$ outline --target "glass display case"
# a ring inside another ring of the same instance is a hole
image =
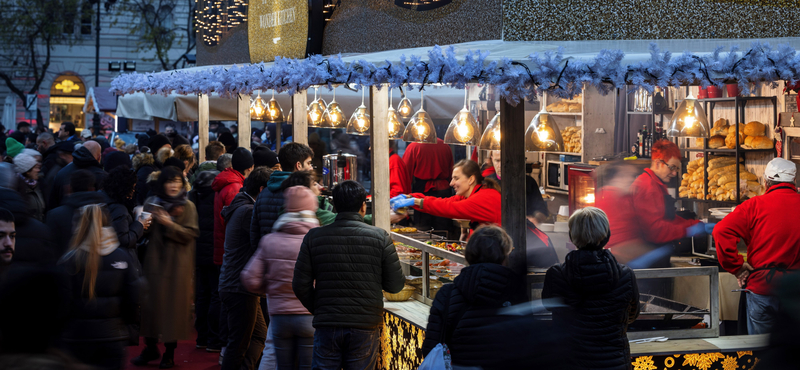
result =
[[[390,234],[394,242],[406,280],[406,285],[414,287],[413,298],[428,305],[432,304],[436,294],[443,285],[451,282],[467,264],[463,251],[465,243],[453,240],[448,240],[443,236],[437,234],[433,231],[427,232],[419,232],[413,228],[397,228]]]

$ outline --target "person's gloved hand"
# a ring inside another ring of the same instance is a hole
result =
[[[705,230],[706,234],[712,234],[714,228],[716,224],[717,223],[705,223]]]
[[[396,211],[401,208],[412,207],[415,203],[415,198],[408,198],[404,199],[399,199],[395,201],[390,203],[392,211]]]
[[[692,238],[690,237],[692,237],[704,235],[706,233],[705,228],[706,227],[704,223],[700,222],[696,224],[691,226],[686,229],[686,237]]]
[[[390,199],[390,204],[394,203],[395,201],[409,198],[409,196],[404,194],[402,194],[397,196],[396,196]]]

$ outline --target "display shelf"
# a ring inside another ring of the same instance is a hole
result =
[[[725,102],[746,101],[752,101],[771,100],[776,99],[776,97],[764,96],[742,97],[739,96],[735,97],[730,97],[712,98],[698,99],[698,101],[703,102]]]
[[[566,116],[579,117],[583,115],[583,113],[579,112],[547,112],[552,116]]]
[[[627,114],[632,115],[654,115],[655,113],[651,111],[645,112],[628,111]]]
[[[775,150],[774,148],[764,149],[745,149],[741,147],[737,149],[721,148],[715,149],[707,148],[709,149],[699,148],[682,148],[680,152],[697,152],[720,153],[736,153],[737,151],[741,153],[745,153],[752,152],[752,153],[759,152],[774,152]]]
[[[740,204],[740,202],[730,201],[725,201],[709,200],[705,199],[685,198],[677,198],[678,201],[686,201],[698,203],[707,203],[712,204],[729,205],[734,206]]]

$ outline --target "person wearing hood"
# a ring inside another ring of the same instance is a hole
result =
[[[44,266],[54,266],[60,254],[56,254],[56,248],[51,229],[41,222],[31,216],[31,211],[28,205],[13,188],[15,184],[15,175],[11,165],[4,163],[0,163],[0,179],[6,182],[0,184],[0,208],[6,209],[13,214],[16,234],[15,248],[13,252],[13,259],[15,266],[20,264]]]
[[[65,198],[62,205],[51,210],[47,213],[46,220],[47,226],[51,229],[56,241],[56,257],[60,258],[67,250],[74,231],[74,227],[77,221],[73,219],[74,212],[82,207],[91,204],[106,203],[107,199],[102,193],[98,192],[95,186],[96,179],[93,173],[87,170],[77,170],[71,174],[69,186],[73,192]]]
[[[291,284],[295,265],[303,239],[310,229],[321,226],[316,216],[318,201],[314,192],[306,186],[294,186],[285,190],[285,211],[274,224],[273,232],[260,239],[258,250],[241,274],[241,282],[249,292],[257,294],[267,294],[269,321],[273,328],[272,334],[276,353],[278,370],[307,369],[312,367],[314,329],[312,325],[313,317],[297,298],[293,292]]]
[[[143,205],[149,193],[148,177],[157,169],[153,154],[149,152],[141,152],[133,157],[132,162],[133,168],[136,173],[137,178],[136,189],[136,198],[137,205]]]
[[[95,190],[102,190],[102,183],[106,176],[106,172],[103,169],[100,163],[101,155],[101,145],[93,141],[88,141],[80,148],[73,153],[73,162],[61,169],[55,179],[52,191],[47,205],[50,210],[61,205],[63,198],[68,194],[67,185],[69,184],[72,173],[78,170],[86,170],[92,173],[95,178]]]
[[[639,316],[639,293],[636,278],[632,269],[617,262],[609,250],[603,249],[610,237],[610,228],[606,214],[598,208],[586,207],[575,212],[569,219],[569,235],[572,242],[578,248],[568,254],[564,263],[552,267],[547,271],[541,297],[546,300],[557,298],[563,302],[560,306],[545,301],[545,307],[552,312],[555,326],[567,332],[569,338],[566,368],[585,369],[629,369],[631,365],[630,349],[626,334],[628,325]]]
[[[223,259],[226,230],[226,223],[221,214],[223,208],[229,205],[243,186],[245,179],[250,174],[254,167],[253,157],[249,150],[242,148],[238,148],[233,152],[232,163],[232,167],[224,170],[215,178],[212,184],[212,188],[215,192],[214,209],[214,215],[215,219],[214,228],[214,263],[221,266]]]
[[[106,154],[103,158],[103,167],[105,172],[109,174],[111,173],[111,171],[117,167],[123,167],[129,170],[133,168],[132,162],[130,158],[126,153],[119,151],[114,151]]]
[[[41,189],[40,175],[41,165],[36,158],[26,153],[20,153],[14,159],[14,168],[17,175],[17,184],[16,189],[28,205],[31,212],[31,216],[40,221],[44,221],[45,205],[45,201]]]
[[[196,346],[200,349],[205,349],[209,352],[219,352],[223,345],[219,336],[220,310],[220,303],[218,291],[219,277],[219,267],[214,262],[214,205],[215,193],[211,186],[213,181],[220,172],[215,170],[205,170],[197,174],[193,188],[189,193],[189,198],[196,206],[199,218],[199,236],[196,243],[195,266],[195,311],[196,315],[195,328],[198,332]]]
[[[134,267],[138,264],[131,255],[120,248],[114,229],[110,224],[108,215],[100,204],[90,204],[80,209],[78,222],[75,234],[70,243],[70,249],[59,262],[69,277],[69,312],[62,339],[71,353],[81,362],[103,369],[122,369],[127,354],[126,346],[130,338],[128,326],[138,324],[139,288],[139,275]]]
[[[51,147],[45,155],[45,159],[43,165],[43,170],[42,191],[45,200],[49,202],[55,180],[55,179],[59,171],[73,161],[74,142],[68,142],[60,142]],[[48,154],[52,150],[53,154]]]
[[[151,213],[154,221],[147,231],[150,241],[143,265],[144,276],[147,282],[148,298],[142,306],[141,335],[145,337],[146,347],[139,356],[130,361],[136,366],[146,366],[148,362],[161,358],[159,368],[174,368],[174,353],[178,340],[188,340],[194,335],[192,321],[192,281],[194,269],[195,242],[198,235],[198,215],[194,204],[187,199],[185,180],[180,169],[172,166],[166,166],[160,171],[155,188],[154,195],[146,200],[144,211]],[[166,350],[162,358],[157,346],[159,339],[165,343]]]
[[[217,161],[220,157],[225,151],[225,147],[220,142],[216,141],[210,141],[205,148],[205,162],[200,163],[196,171],[190,176],[190,180],[195,187],[195,182],[199,176],[199,174],[205,171],[212,171],[217,170]]]
[[[254,370],[263,349],[267,334],[267,325],[261,309],[261,298],[265,298],[263,293],[253,294],[243,287],[240,277],[242,271],[257,249],[251,245],[249,238],[250,234],[250,222],[256,197],[267,186],[272,170],[261,166],[248,175],[242,192],[238,193],[233,200],[221,213],[226,225],[224,259],[220,272],[219,287],[220,298],[227,314],[228,340],[222,364],[222,370],[238,370],[244,366]],[[238,148],[234,154],[235,157],[244,148]]]
[[[138,271],[137,243],[151,223],[151,219],[142,217],[134,219],[133,210],[135,203],[134,197],[135,193],[136,176],[130,168],[125,166],[118,166],[110,171],[108,176],[104,182],[104,188],[102,192],[107,198],[108,211],[111,218],[111,224],[116,232],[120,247],[131,255],[137,263],[137,269]]]

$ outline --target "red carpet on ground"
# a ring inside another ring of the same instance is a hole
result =
[[[174,369],[189,370],[218,370],[219,366],[218,362],[219,358],[219,353],[210,353],[205,351],[205,349],[195,349],[196,344],[194,340],[188,340],[186,341],[180,341],[175,352],[175,365]],[[128,359],[125,370],[142,370],[157,369],[161,359],[149,363],[148,367],[138,367],[130,364],[130,359],[134,358],[139,355],[144,348],[144,338],[140,338],[140,345],[137,347],[128,347]],[[159,342],[159,350],[163,355],[164,349],[164,344]]]

